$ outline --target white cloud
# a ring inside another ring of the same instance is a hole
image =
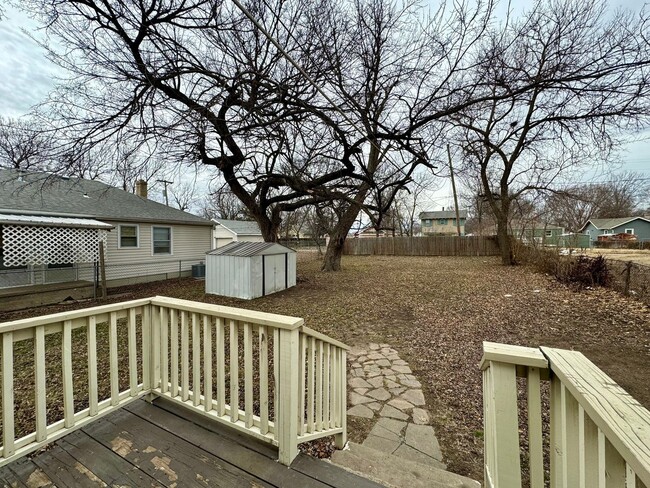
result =
[[[4,17],[0,22],[0,83],[0,115],[15,117],[23,115],[29,111],[32,106],[44,100],[49,92],[54,86],[54,76],[58,69],[45,56],[44,50],[31,38],[22,29],[40,39],[36,22],[14,8],[7,8]]]

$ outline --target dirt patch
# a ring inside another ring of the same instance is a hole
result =
[[[371,342],[391,344],[410,365],[421,381],[445,459],[451,471],[482,480],[483,441],[481,375],[478,367],[484,340],[531,346],[545,345],[580,350],[643,404],[650,408],[650,391],[646,385],[650,369],[650,308],[635,299],[623,297],[615,291],[601,289],[574,291],[524,267],[505,268],[499,265],[498,258],[468,258],[361,256],[345,256],[341,273],[321,273],[316,253],[300,253],[298,268],[299,285],[292,289],[251,301],[204,295],[204,282],[188,279],[133,286],[119,290],[123,295],[113,301],[156,295],[163,295],[302,317],[308,326],[352,345],[362,345]],[[0,321],[96,305],[89,302],[0,315]],[[363,439],[372,425],[362,421],[349,420],[350,440]]]

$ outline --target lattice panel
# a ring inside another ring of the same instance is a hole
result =
[[[4,258],[4,266],[13,266],[80,263],[87,262],[94,262],[99,260],[99,242],[102,241],[106,247],[107,231],[102,229],[8,225],[4,225],[2,231]]]

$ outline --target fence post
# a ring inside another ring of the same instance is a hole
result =
[[[299,329],[291,330],[282,328],[279,332],[279,357],[273,360],[278,361],[279,371],[275,386],[279,405],[275,405],[277,424],[277,434],[279,449],[279,463],[289,466],[298,454],[297,440],[298,432],[298,420],[299,414],[298,410],[299,366]]]
[[[624,271],[625,275],[624,291],[624,295],[627,296],[629,295],[629,291],[631,278],[631,270],[633,265],[633,261],[629,261],[626,263],[626,267]]]

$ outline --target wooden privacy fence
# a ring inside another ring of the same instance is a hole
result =
[[[496,238],[489,236],[429,236],[425,237],[393,237],[371,238],[349,238],[345,241],[343,253],[347,255],[385,255],[408,256],[488,256],[499,255],[499,250]]]
[[[521,487],[519,414],[527,416],[528,432],[530,488],[544,488],[545,484],[545,466],[550,466],[550,488],[650,488],[650,413],[602,371],[579,352],[543,347],[538,349],[485,342],[482,363],[484,394],[485,483],[487,487],[504,488]],[[543,431],[543,407],[540,385],[544,381],[550,382],[550,444],[548,450],[544,450]],[[526,405],[518,405],[517,376],[526,380]]]
[[[154,297],[0,324],[0,337],[2,345],[2,441],[0,467],[142,396],[161,396],[279,448],[279,461],[288,465],[297,456],[299,443],[331,435],[335,436],[337,446],[343,447],[346,440],[346,345],[303,326],[303,319],[163,297]]]

